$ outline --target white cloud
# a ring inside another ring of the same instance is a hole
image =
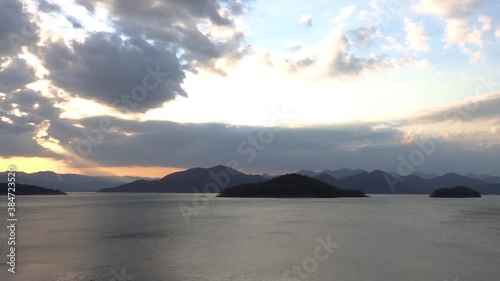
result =
[[[444,42],[446,43],[445,48],[454,44],[462,46],[466,43],[470,43],[482,47],[483,43],[482,38],[482,32],[480,29],[473,27],[474,28],[469,27],[466,19],[452,19],[447,21],[445,32]]]
[[[318,59],[320,70],[326,76],[332,77],[337,76],[354,76],[359,74],[366,70],[374,68],[378,62],[371,58],[358,57],[350,53],[351,45],[346,36],[345,26],[338,26],[331,30],[331,31],[325,38],[319,47],[318,54],[319,52]]]
[[[471,16],[481,9],[486,0],[443,0],[439,1],[429,0],[421,0],[417,4],[413,6],[414,10],[420,13],[435,15],[446,23],[443,40],[446,48],[453,45],[457,45],[461,47],[462,52],[470,57],[470,62],[475,62],[485,57],[482,50],[474,52],[466,48],[465,44],[471,44],[482,48],[483,44],[483,32],[491,30],[491,19],[485,16],[479,15],[477,19],[479,27],[475,24],[470,24],[472,20]]]
[[[406,32],[406,45],[411,49],[415,51],[423,52],[427,52],[429,49],[428,43],[427,43],[429,39],[425,31],[424,27],[422,23],[416,23],[407,18],[403,19],[404,24],[404,28]]]
[[[405,49],[404,48],[401,44],[397,42],[396,38],[389,36],[387,37],[386,38],[386,44],[382,45],[382,50],[385,51],[396,51],[401,52]]]
[[[312,16],[309,14],[303,14],[305,15],[301,15],[299,21],[300,24],[304,24],[308,26],[312,26]]]
[[[500,38],[500,28],[497,28],[495,32],[495,38],[498,38],[496,39]]]
[[[432,65],[430,61],[426,59],[417,60],[413,60],[413,59],[407,56],[403,56],[405,57],[391,59],[389,62],[394,68],[405,67],[406,67],[423,70],[431,69]]]
[[[485,0],[442,0],[438,1],[434,0],[422,0],[412,7],[418,12],[425,14],[431,14],[445,19],[456,18],[462,18],[468,16],[475,10],[479,9],[485,2]]]
[[[486,16],[480,15],[478,17],[478,21],[481,25],[481,30],[485,32],[491,30],[491,18]]]
[[[463,48],[462,51],[464,54],[468,55],[470,59],[469,61],[470,63],[474,63],[479,61],[485,58],[484,52],[482,51],[471,51],[471,50],[467,48]]]
[[[350,18],[350,17],[353,13],[355,11],[356,7],[355,5],[351,5],[349,6],[348,6],[341,8],[339,13],[335,18],[331,19],[331,22],[336,23],[345,21]]]

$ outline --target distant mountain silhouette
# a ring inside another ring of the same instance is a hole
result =
[[[456,186],[458,187],[448,188],[443,188],[435,190],[430,196],[431,197],[444,198],[479,198],[481,197],[480,193],[467,187],[463,186]]]
[[[493,176],[486,174],[481,175],[471,174],[464,175],[470,178],[480,179],[481,180],[488,183],[495,183],[500,184],[500,177]]]
[[[96,191],[100,189],[125,183],[140,179],[139,177],[98,177],[73,174],[59,174],[48,171],[44,172],[30,173],[16,172],[16,181],[23,184],[48,187],[65,191]],[[1,171],[0,178],[7,178],[7,173]]]
[[[246,183],[254,183],[267,180],[265,177],[258,175],[250,175],[244,174],[231,168],[219,165],[211,168],[194,168],[183,171],[170,174],[161,179],[149,181],[145,180],[136,181],[110,188],[99,190],[99,192],[155,192],[178,193],[190,193],[194,192],[213,193],[217,193],[223,188],[230,187]],[[211,184],[211,187],[206,189],[207,184]]]
[[[364,172],[338,180],[337,185],[339,188],[350,189],[359,189],[364,192],[368,194],[370,193],[374,194],[395,193],[426,193],[415,188],[411,184],[398,182],[395,185],[393,190],[387,180],[387,173],[380,170],[376,170],[371,172]]]
[[[440,176],[437,174],[430,174],[419,172],[415,172],[411,175],[414,175],[424,179],[430,179],[435,178]]]
[[[305,169],[298,171],[297,174],[298,174],[310,177],[315,177],[321,174],[323,172],[317,172],[310,170],[303,170]]]
[[[265,173],[264,174],[260,175],[266,179],[271,179],[275,177],[277,177],[272,175]]]
[[[325,198],[348,197],[367,197],[364,193],[358,190],[342,190],[328,184],[317,179],[298,174],[287,174],[262,182],[244,184],[224,189],[218,196],[221,197],[267,197],[278,198],[282,197],[305,198]]]
[[[349,169],[343,168],[345,169],[333,170],[325,170],[320,172],[316,172],[311,170],[300,170],[300,171],[296,173],[299,174],[311,177],[316,177],[322,174],[327,174],[337,179],[341,179],[350,176],[360,174],[367,171],[356,169]]]
[[[315,176],[314,178],[324,182],[330,185],[337,186],[338,186],[339,182],[339,180],[331,175],[326,173],[322,173],[322,174]]]
[[[201,192],[207,183],[211,182],[221,186],[210,176],[210,172],[216,175],[223,171],[234,173],[230,178],[229,187],[245,183],[253,183],[267,180],[277,177],[268,174],[258,175],[248,175],[224,166],[216,166],[208,169],[200,168],[195,168],[180,172],[171,174],[161,179],[155,179],[135,177],[100,177],[71,174],[59,174],[52,172],[39,172],[30,174],[21,172],[16,173],[17,183],[44,187],[66,191],[95,191],[102,190],[106,192],[178,192],[182,193],[191,192],[196,188]],[[489,175],[479,175],[469,174],[465,176],[454,173],[449,173],[441,176],[430,174],[415,173],[405,177],[378,170],[367,172],[362,170],[344,169],[337,170],[325,170],[321,172],[316,172],[309,170],[302,170],[297,173],[309,176],[343,189],[358,189],[366,193],[380,194],[389,193],[412,194],[429,194],[435,190],[444,186],[467,186],[477,190],[482,194],[500,194],[500,178]],[[0,178],[7,178],[7,173],[0,173]],[[388,179],[393,180],[393,186],[389,184]],[[216,178],[221,182],[225,178]],[[212,186],[210,192],[216,192]]]
[[[388,193],[411,194],[428,194],[439,188],[446,186],[468,186],[477,190],[484,194],[500,194],[500,184],[489,183],[481,180],[459,175],[455,173],[449,173],[442,176],[426,179],[420,177],[416,175],[412,175],[405,177],[387,173],[379,170],[371,172],[365,172],[355,175],[339,179],[328,177],[323,174],[315,177],[327,183],[332,184],[340,188],[349,189],[358,189],[368,194],[383,194]],[[392,189],[387,179],[395,181]]]
[[[16,195],[65,195],[67,194],[59,190],[50,189],[38,186],[21,184],[17,183],[15,185],[15,192],[10,192]],[[5,195],[8,193],[8,183],[0,183],[0,194]]]

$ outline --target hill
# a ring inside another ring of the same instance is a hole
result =
[[[342,190],[316,179],[306,176],[298,174],[287,174],[264,182],[244,184],[225,189],[217,196],[222,197],[290,197],[325,198],[350,197],[367,197],[364,193],[358,190]]]
[[[67,195],[67,194],[59,190],[50,189],[38,186],[28,185],[15,183],[15,192],[13,192],[13,194],[18,195]],[[5,195],[8,193],[8,183],[0,183],[0,194]]]
[[[467,187],[463,186],[456,186],[458,187],[448,188],[443,188],[435,190],[430,196],[430,197],[437,198],[479,198],[481,197],[480,193]]]
[[[247,175],[231,168],[220,165],[209,168],[194,168],[183,171],[170,174],[159,180],[141,180],[105,189],[99,190],[99,192],[155,192],[178,193],[190,193],[195,192],[214,193],[218,193],[221,189],[247,183],[253,183],[267,180],[263,177],[258,175]]]

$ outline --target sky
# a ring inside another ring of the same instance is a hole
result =
[[[49,170],[61,173],[158,177],[187,168],[227,165],[244,172],[277,174],[305,169],[317,170],[347,168],[378,169],[406,174],[416,171],[442,174],[450,172],[500,175],[500,3],[490,0],[339,1],[181,0],[2,0],[0,4],[0,167],[15,165],[19,171],[33,172]]]

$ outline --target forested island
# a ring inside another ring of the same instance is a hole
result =
[[[217,197],[254,197],[277,198],[327,198],[350,197],[367,197],[364,193],[358,190],[348,190],[340,189],[316,179],[306,176],[298,174],[286,174],[267,181],[254,183],[243,184],[224,189]]]
[[[470,188],[463,186],[456,186],[458,187],[448,188],[444,188],[438,189],[431,193],[430,197],[435,198],[479,198],[481,197],[480,193]]]
[[[17,183],[15,185],[15,191],[10,191],[11,194],[20,195],[67,195],[66,193],[59,190],[51,189],[38,186],[21,184]],[[6,195],[9,191],[9,187],[8,183],[0,183],[0,195]]]

